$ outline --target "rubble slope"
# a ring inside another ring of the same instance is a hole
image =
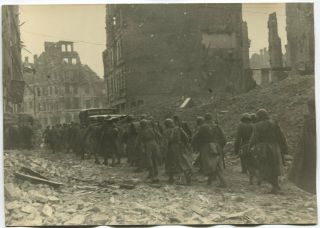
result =
[[[298,76],[291,76],[281,81],[273,83],[265,87],[258,87],[246,93],[234,95],[223,93],[216,94],[210,97],[192,97],[194,106],[190,108],[181,109],[177,108],[183,103],[183,97],[171,97],[167,96],[156,99],[151,99],[136,110],[135,114],[147,113],[162,121],[164,119],[175,114],[180,115],[182,119],[187,121],[194,126],[197,115],[203,115],[207,112],[213,113],[217,118],[220,124],[229,138],[233,138],[240,118],[241,114],[247,112],[251,113],[255,112],[260,108],[264,108],[268,110],[273,118],[279,121],[280,125],[283,129],[288,141],[290,152],[293,153],[300,133],[303,121],[303,116],[306,112],[306,102],[308,98],[314,94],[314,75]]]

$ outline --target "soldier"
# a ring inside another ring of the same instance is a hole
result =
[[[186,121],[182,121],[181,126],[182,128],[185,132],[189,138],[190,140],[192,137],[192,132],[187,122]]]
[[[223,168],[223,147],[225,144],[225,137],[222,131],[212,120],[212,114],[208,113],[205,116],[205,122],[200,126],[198,131],[196,135],[194,136],[193,141],[193,145],[197,145],[196,146],[200,152],[201,165],[202,171],[208,178],[207,184],[211,185],[213,179],[217,176],[219,179],[220,183],[219,187],[225,187],[227,186],[222,172]]]
[[[201,167],[201,154],[197,145],[195,144],[194,143],[194,138],[197,134],[200,128],[204,122],[204,118],[200,116],[198,116],[196,120],[196,126],[195,133],[193,134],[191,142],[193,150],[196,153],[198,153],[198,155],[195,160],[193,165],[199,168],[199,172],[202,172]]]
[[[64,150],[66,149],[67,141],[67,136],[68,126],[65,122],[62,126],[61,131],[61,139],[62,137],[61,142],[61,146],[62,144],[61,148]]]
[[[242,173],[246,173],[249,172],[249,177],[250,185],[251,183],[252,185],[254,176],[256,176],[256,169],[257,169],[255,160],[249,149],[249,141],[253,131],[252,120],[250,114],[246,113],[244,113],[241,118],[241,122],[238,127],[234,146],[234,152],[235,154],[240,156],[241,165]]]
[[[20,141],[21,136],[20,138],[20,133],[19,128],[17,124],[13,124],[13,125],[9,127],[8,138],[9,149],[15,149],[19,148],[21,143],[20,144],[21,139]]]
[[[279,186],[278,177],[283,174],[283,166],[284,162],[283,155],[287,153],[287,143],[284,135],[278,123],[275,121],[269,118],[268,112],[264,109],[260,109],[257,113],[257,122],[254,127],[252,135],[250,140],[249,147],[250,148],[254,145],[254,152],[257,157],[258,169],[260,178],[268,182],[272,185],[272,189],[270,193],[277,194],[280,188]]]
[[[50,126],[47,126],[43,133],[43,139],[44,143],[48,148],[49,146],[49,133],[51,129],[50,130]]]
[[[80,127],[78,123],[74,123],[72,129],[73,127],[72,132],[72,142],[71,147],[73,152],[77,154],[81,154],[80,151],[81,148],[80,147],[81,143],[79,142],[80,136],[79,138],[80,131]]]
[[[31,124],[32,123],[26,122],[28,123],[24,124],[21,130],[22,135],[24,143],[24,148],[28,150],[29,150],[33,147],[32,146],[33,130]]]
[[[65,137],[65,146],[66,152],[69,152],[72,146],[72,136],[71,138],[72,132],[72,123],[74,122],[69,123],[71,124],[67,124],[67,126],[65,134],[66,134]]]
[[[62,129],[61,124],[56,124],[56,128],[58,137],[57,150],[60,151],[62,150],[62,144],[63,146],[62,141],[63,143]]]
[[[48,135],[49,141],[49,146],[53,153],[56,153],[57,152],[57,148],[59,143],[59,137],[58,132],[56,128],[56,126],[52,126],[50,131],[49,132],[49,137]]]
[[[187,185],[191,184],[192,164],[191,166],[190,158],[188,152],[189,144],[190,140],[185,132],[182,128],[180,118],[177,116],[173,116],[173,127],[171,127],[171,121],[169,121],[169,127],[166,134],[170,134],[168,141],[168,151],[166,155],[166,162],[167,160],[166,167],[167,171],[169,175],[169,182],[174,183],[174,174],[178,174],[183,173]]]
[[[77,136],[77,140],[75,141],[79,142],[76,144],[78,145],[76,149],[77,152],[81,159],[82,160],[84,160],[86,151],[85,142],[86,127],[84,125],[80,125],[79,128],[79,130]]]
[[[93,154],[95,158],[95,164],[100,164],[99,160],[99,156],[102,155],[102,145],[101,138],[103,127],[103,118],[99,118],[98,121],[98,123],[93,124],[91,127],[90,135],[91,151]]]
[[[68,142],[69,140],[68,144],[70,145],[68,145],[69,151],[71,148],[72,152],[75,152],[75,148],[77,143],[76,138],[77,140],[77,128],[75,123],[71,121],[70,126],[68,133]]]
[[[158,126],[154,120],[153,116],[152,118],[151,116],[149,121],[148,119],[148,124],[153,131],[155,136],[155,140],[157,144],[158,150],[158,164],[159,166],[162,165],[164,156],[163,155],[161,152],[162,136],[158,127]]]
[[[252,132],[251,118],[250,114],[246,113],[242,114],[242,115],[240,119],[241,123],[239,125],[237,129],[236,137],[234,147],[234,152],[235,154],[240,156],[241,166],[241,172],[245,174],[247,173],[248,169],[248,159],[249,153],[248,148],[249,142]],[[240,154],[238,153],[241,152]]]
[[[293,163],[292,168],[290,172],[289,179],[300,188],[311,193],[316,194],[316,151],[317,153],[316,146],[316,125],[315,104],[315,100],[316,99],[312,98],[308,100],[308,109],[309,113],[304,116],[304,121],[303,130],[299,142],[298,146],[298,150],[295,156]]]
[[[127,153],[128,163],[132,166],[133,166],[137,164],[136,157],[136,149],[138,132],[136,128],[136,125],[132,122],[134,121],[134,117],[131,115],[130,114],[127,118],[127,124],[126,129],[123,136],[123,141],[126,145],[126,155]]]
[[[101,133],[100,140],[101,140],[104,160],[104,165],[108,165],[108,158],[111,157],[112,159],[112,165],[115,165],[115,159],[117,155],[118,151],[117,138],[118,140],[118,130],[115,126],[110,120],[105,120],[107,121],[104,121]],[[118,162],[119,163],[120,163],[119,159]]]
[[[172,119],[166,119],[164,123],[165,127],[164,134],[164,141],[166,145],[165,158],[165,168],[166,172],[169,177],[168,181],[170,184],[174,183],[174,175],[179,174],[182,172],[185,172],[185,177],[188,183],[190,183],[191,166],[182,154],[183,152],[180,147],[181,147],[179,137],[180,139],[181,133],[179,130],[175,129],[174,123]]]
[[[157,169],[158,157],[159,149],[156,142],[156,137],[153,130],[152,129],[148,124],[147,120],[144,119],[140,121],[140,123],[141,129],[138,135],[138,139],[141,144],[141,149],[143,149],[145,157],[146,164],[145,164],[148,170],[148,175],[147,179],[150,178],[152,183],[153,182],[158,182],[157,176],[158,174],[158,167]]]

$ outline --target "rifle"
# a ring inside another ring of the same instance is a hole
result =
[[[221,152],[223,164],[223,168],[225,169],[226,168],[225,163],[225,161],[223,149],[222,147]]]

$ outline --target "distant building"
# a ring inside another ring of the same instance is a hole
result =
[[[314,32],[314,14],[313,3],[286,3],[286,25],[288,45],[288,49],[290,62],[293,72],[301,72],[310,73],[314,72],[315,43]]]
[[[187,96],[193,93],[203,93],[216,88],[235,88],[239,90],[245,87],[243,82],[245,78],[243,57],[246,52],[248,37],[243,38],[243,31],[244,25],[242,21],[242,4],[121,4],[119,5],[106,5],[106,27],[107,47],[103,53],[104,71],[104,76],[106,83],[108,104],[121,110],[130,109],[144,103],[146,97],[164,95],[170,96],[177,95],[183,95]]]
[[[250,62],[250,67],[253,68],[269,68],[270,66],[270,56],[268,51],[267,48],[262,48],[264,49],[260,49],[259,53],[255,53],[251,55]]]
[[[24,77],[27,84],[25,92],[25,97],[23,105],[24,112],[31,114],[39,119],[43,126],[61,123],[66,123],[71,121],[78,122],[78,115],[80,110],[86,108],[98,108],[103,107],[103,81],[86,65],[81,64],[80,57],[73,47],[73,42],[65,41],[57,42],[45,42],[45,51],[39,57],[35,54],[33,63],[29,63],[28,58],[25,58],[24,64],[24,68],[34,69],[34,71],[25,72]]]
[[[22,70],[21,51],[21,45],[19,25],[19,10],[18,6],[12,6],[2,6],[2,67],[3,89],[3,104],[4,112],[8,112],[12,113],[21,111],[21,105],[23,100],[24,86],[24,82]]]

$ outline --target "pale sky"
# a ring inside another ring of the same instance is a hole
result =
[[[21,23],[25,22],[21,27],[21,37],[27,48],[26,49],[32,53],[28,53],[25,49],[22,53],[23,57],[27,55],[32,62],[33,54],[40,55],[44,50],[44,41],[51,41],[55,42],[61,40],[68,40],[75,41],[74,48],[79,54],[82,62],[90,67],[101,77],[103,77],[103,72],[102,53],[105,48],[106,37],[105,30],[105,5],[52,5],[48,6],[42,5],[35,6],[29,5],[20,5],[20,19]],[[267,27],[268,15],[273,12],[277,12],[278,25],[278,29],[282,42],[282,47],[287,43],[285,27],[285,3],[276,4],[272,3],[262,4],[243,4],[243,20],[248,22],[249,37],[251,41],[250,56],[261,49],[268,46],[268,31]],[[284,52],[284,48],[281,50]]]

